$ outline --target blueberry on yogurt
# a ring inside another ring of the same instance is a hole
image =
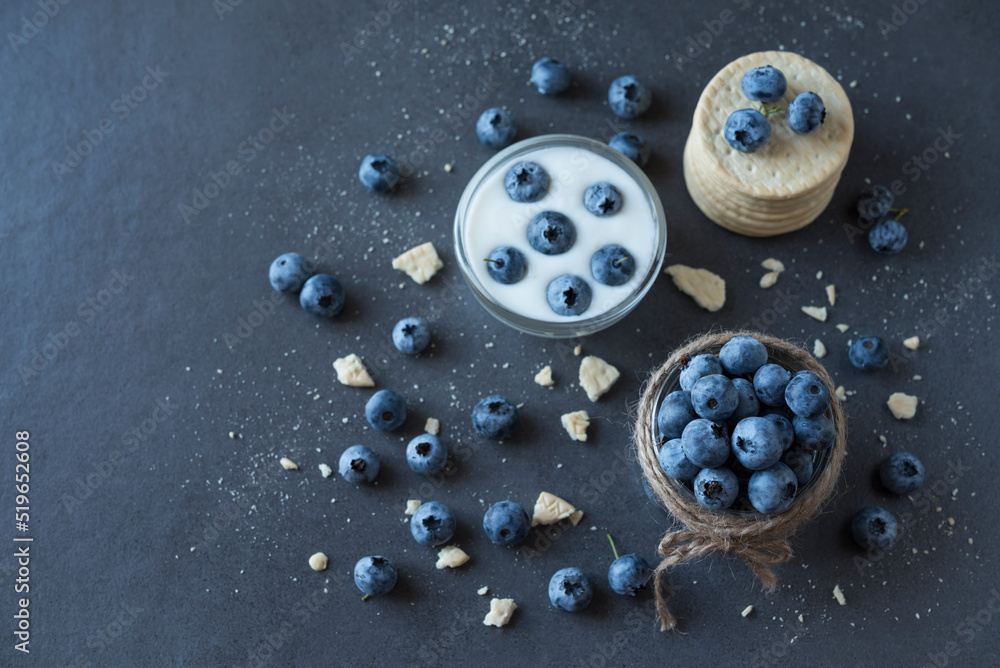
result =
[[[612,244],[602,248],[593,255],[591,262],[591,272],[595,280],[605,285],[618,286],[627,283],[635,273],[635,261],[632,255],[622,246]]]
[[[524,161],[513,166],[506,175],[504,185],[512,200],[523,203],[528,203],[538,201],[547,193],[550,183],[550,178],[547,172],[538,164],[530,161]]]
[[[621,208],[623,199],[619,190],[612,184],[605,182],[599,182],[589,187],[585,193],[584,198],[584,203],[587,210],[597,216],[608,216],[614,214]]]
[[[528,240],[531,247],[537,251],[547,255],[557,255],[567,252],[572,246],[576,239],[576,229],[572,221],[563,214],[553,211],[543,211],[533,218],[528,227]]]
[[[526,261],[522,252],[508,245],[493,250],[488,257],[483,260],[487,263],[487,270],[491,278],[502,284],[512,284],[518,282],[524,276],[526,269]]]
[[[592,290],[589,284],[577,275],[564,274],[553,280],[549,285],[547,291],[548,303],[555,313],[565,316],[576,316],[582,314],[589,308],[592,298]]]

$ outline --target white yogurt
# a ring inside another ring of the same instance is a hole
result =
[[[473,195],[466,212],[463,242],[473,271],[484,289],[500,304],[511,311],[536,320],[551,322],[568,322],[595,317],[616,307],[635,291],[657,258],[657,233],[656,214],[642,186],[623,169],[608,159],[582,148],[570,147],[549,147],[524,154],[512,159],[482,182]],[[527,230],[532,218],[544,211],[556,211],[568,217],[576,228],[576,241],[569,251],[558,255],[546,255],[533,249],[528,241]],[[586,311],[576,316],[560,316],[548,304],[547,289],[550,281],[563,274],[574,274],[585,280],[592,289],[592,302]],[[504,186],[504,180],[510,168],[522,161],[536,162],[549,174],[551,182],[547,194],[535,203],[519,203],[511,199]],[[615,243],[626,249],[635,261],[635,272],[628,282],[619,286],[608,286],[598,282],[590,273],[591,258],[599,249]],[[490,276],[484,259],[500,246],[512,246],[524,254],[527,266],[525,274],[516,284],[500,284]],[[623,201],[620,210],[610,216],[596,216],[585,208],[584,199],[585,191],[597,182],[608,182],[619,190]]]

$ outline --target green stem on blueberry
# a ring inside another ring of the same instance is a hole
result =
[[[618,553],[614,542],[610,534],[605,534],[608,539],[610,543],[616,560],[620,557]]]
[[[898,212],[894,219],[897,221],[903,216],[908,213],[909,209],[905,208],[898,209],[892,208],[889,212]]]
[[[363,601],[367,601],[370,596],[372,595],[368,594],[364,594],[361,600]]]
[[[769,110],[765,106],[762,102],[757,110],[764,116],[767,117],[774,114],[781,113],[785,113],[785,110],[778,107],[775,107]]]

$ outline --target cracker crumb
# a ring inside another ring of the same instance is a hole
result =
[[[422,504],[422,501],[418,500],[407,500],[405,509],[404,514],[412,516]]]
[[[491,607],[490,611],[486,616],[483,622],[484,625],[491,625],[499,628],[505,626],[509,621],[513,613],[518,608],[512,599],[501,599],[493,598],[491,601]]]
[[[582,353],[582,348],[580,345],[576,345],[573,350],[573,354],[576,356],[580,356]]]
[[[425,433],[433,435],[438,435],[440,431],[440,421],[432,417],[428,417],[425,423],[424,429]]]
[[[587,429],[589,425],[589,414],[584,410],[563,414],[561,420],[562,425],[572,440],[582,442],[587,442]]]
[[[887,445],[887,437],[884,435],[879,435],[878,439],[883,445]]]
[[[707,269],[695,268],[681,264],[668,266],[664,271],[670,275],[678,289],[692,297],[699,306],[711,312],[720,310],[725,302],[725,282],[723,278]]]
[[[436,569],[455,568],[468,562],[470,558],[466,552],[457,546],[452,545],[443,548],[439,551],[436,565]]]
[[[449,172],[450,173],[453,169],[453,168],[452,164],[448,163],[446,163],[443,168],[445,172]]]
[[[329,478],[332,476],[333,472],[332,468],[325,463],[321,463],[318,467],[321,473],[324,478]]]
[[[800,623],[804,623],[804,616],[803,614],[799,614],[798,616],[798,620]]]
[[[309,566],[315,571],[319,572],[325,570],[328,564],[328,556],[321,552],[317,552],[309,558]]]
[[[838,583],[833,590],[833,596],[841,606],[846,605],[846,598]]]
[[[579,370],[579,382],[591,401],[595,402],[613,386],[620,376],[620,372],[613,366],[595,356],[585,356],[581,362]]]
[[[904,347],[910,350],[917,350],[920,344],[919,336],[915,335],[904,340],[903,343]]]
[[[974,543],[973,538],[969,537],[971,538],[968,538],[968,544],[971,545]]]
[[[773,287],[776,283],[780,272],[775,271],[771,271],[762,275],[759,281],[759,287],[766,289]]]
[[[753,611],[754,610],[754,606],[753,605],[749,605],[741,612],[741,616],[745,618],[749,616]]]
[[[846,333],[850,328],[848,324],[841,323],[836,325],[836,328],[842,333]]]
[[[392,260],[392,268],[404,271],[417,284],[423,284],[432,278],[443,265],[432,242],[426,242],[408,250]]]
[[[761,262],[762,267],[769,270],[769,272],[774,272],[779,273],[785,271],[785,267],[783,263],[779,260],[774,258],[768,258]]]
[[[839,385],[835,390],[835,394],[840,401],[846,401],[847,395],[844,385]]]
[[[801,306],[802,312],[811,317],[821,322],[825,322],[827,318],[827,311],[826,307],[818,307],[809,305],[811,306]]]
[[[489,591],[489,587],[487,586],[483,586],[477,590],[477,594],[481,596],[483,596],[487,595]]]
[[[554,524],[564,519],[569,518],[574,514],[578,512],[570,503],[553,494],[542,491],[535,503],[531,526]],[[580,516],[582,519],[582,512]]]
[[[287,470],[298,470],[299,466],[295,462],[285,456],[280,459],[280,463],[283,468]]]
[[[912,380],[916,381],[920,381],[922,380],[922,376],[919,374],[915,374],[912,378]]]
[[[836,290],[835,285],[831,284],[825,287],[828,302],[831,307],[835,305],[836,299]]]
[[[821,270],[817,271],[815,276],[816,280],[821,280],[823,276],[823,272],[824,271]]]
[[[553,388],[554,382],[551,366],[547,365],[539,371],[534,377],[534,382],[539,385],[544,387]]]
[[[953,527],[955,524],[955,519],[952,517],[948,517],[947,520],[948,524]]]
[[[232,439],[236,439],[239,437],[238,436],[235,431],[230,431],[228,434],[229,438]]]
[[[338,382],[344,385],[354,387],[374,387],[374,382],[362,361],[357,355],[352,353],[343,358],[338,358],[333,362],[333,366],[336,372]]]
[[[815,339],[813,347],[813,354],[817,359],[821,359],[826,356],[827,352],[827,348],[820,339]]]
[[[913,418],[916,412],[918,400],[917,396],[905,394],[901,392],[897,392],[890,395],[887,404],[894,417],[899,420],[904,420]]]

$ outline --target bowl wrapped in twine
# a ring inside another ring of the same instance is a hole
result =
[[[658,551],[664,558],[656,568],[654,585],[657,610],[663,631],[676,628],[677,620],[667,607],[662,588],[664,575],[671,567],[715,552],[732,553],[744,560],[769,591],[776,589],[777,581],[772,566],[788,561],[792,555],[789,539],[803,523],[811,518],[831,495],[838,479],[846,448],[847,429],[845,415],[830,378],[823,366],[806,351],[781,339],[754,332],[727,331],[699,336],[676,349],[663,365],[653,372],[645,387],[639,407],[634,437],[639,461],[650,489],[681,526],[672,528],[660,540]],[[791,508],[784,513],[771,515],[710,510],[700,505],[690,491],[665,474],[658,461],[658,444],[654,435],[658,399],[671,375],[678,372],[681,358],[707,352],[715,353],[735,335],[749,334],[765,345],[771,358],[785,361],[795,367],[812,371],[828,385],[836,438],[822,469],[800,493]]]

